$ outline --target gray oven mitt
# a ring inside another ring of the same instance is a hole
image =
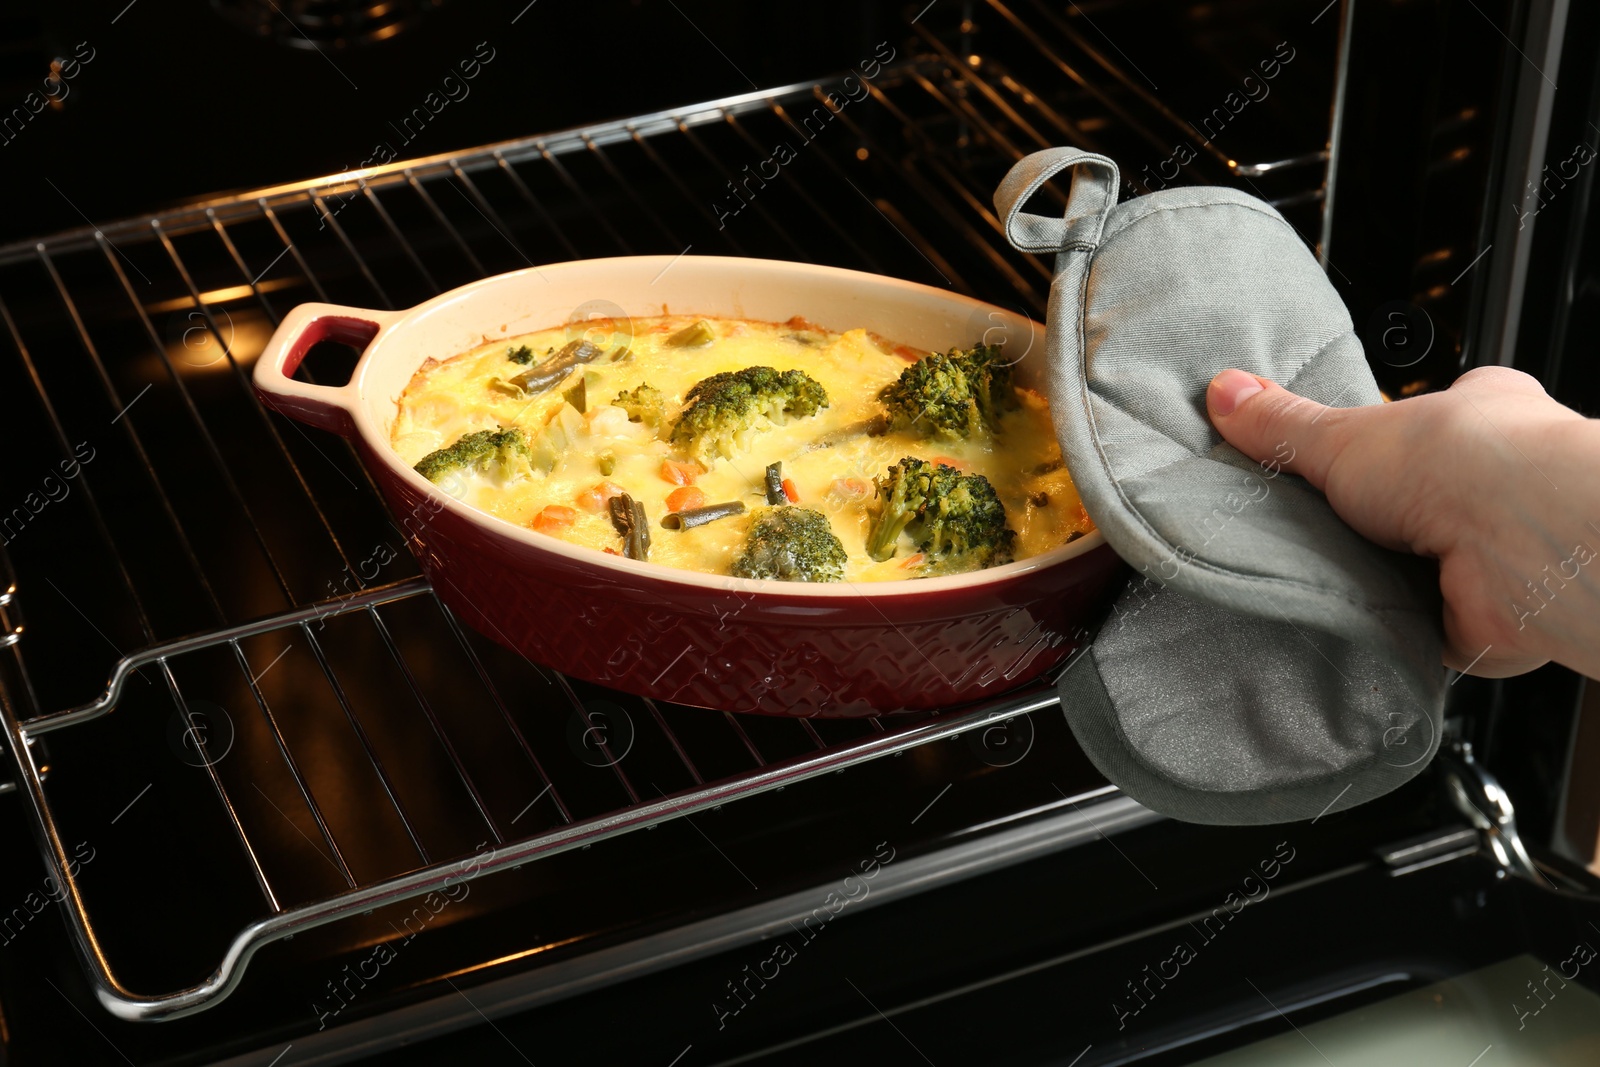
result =
[[[994,196],[1009,239],[1021,251],[1056,254],[1044,349],[1048,396],[1061,446],[1089,514],[1136,576],[1091,644],[1058,684],[1069,726],[1093,763],[1128,795],[1160,813],[1199,823],[1260,824],[1315,818],[1383,795],[1419,773],[1439,744],[1445,678],[1436,565],[1378,547],[1345,526],[1318,491],[1269,460],[1258,464],[1223,441],[1206,416],[1205,390],[1213,375],[1231,366],[1246,370],[1326,405],[1357,406],[1381,401],[1347,311],[1306,245],[1277,211],[1259,199],[1222,187],[1173,188],[1117,204],[1118,168],[1104,156],[1063,148],[1033,153],[1013,166]],[[1022,207],[1048,179],[1075,167],[1064,219],[1022,213]]]

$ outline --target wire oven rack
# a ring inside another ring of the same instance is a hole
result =
[[[674,110],[208,200],[152,215],[0,248],[0,330],[36,399],[45,436],[68,464],[84,422],[82,391],[98,389],[97,425],[118,436],[121,477],[104,477],[86,461],[78,475],[88,539],[115,595],[109,619],[91,620],[53,580],[48,583],[109,644],[101,624],[132,638],[100,695],[53,712],[44,701],[86,680],[28,668],[27,650],[50,635],[22,629],[11,565],[0,550],[0,705],[17,780],[53,874],[65,889],[69,932],[101,1005],[124,1020],[171,1019],[208,1008],[235,989],[257,949],[303,930],[1053,705],[1050,689],[940,714],[837,723],[785,722],[778,748],[736,717],[634,702],[651,744],[675,761],[676,788],[636,779],[599,743],[619,791],[604,798],[565,796],[554,763],[566,758],[531,726],[492,658],[414,576],[374,585],[350,544],[387,520],[358,462],[256,405],[246,371],[288,298],[402,306],[476,277],[553,258],[700,250],[779,255],[901,273],[1042,311],[1048,269],[1006,248],[987,198],[1006,165],[1032,149],[1066,141],[1128,159],[1164,157],[1184,123],[1045,5],[1019,4],[1061,32],[1031,33],[1010,6],[989,0],[995,34],[1017,35],[1012,67],[916,26],[920,54],[866,83],[871,102],[850,100],[842,79],[782,87]],[[179,745],[201,769],[259,892],[264,912],[235,932],[214,972],[192,987],[148,995],[130,990],[113,970],[46,786],[40,739],[79,733],[128,701],[133,679],[155,684],[187,723]],[[349,774],[372,778],[413,851],[410,864],[379,871],[358,860],[304,767],[324,755],[298,743],[270,652],[284,639],[312,655],[294,697],[320,677],[353,737]],[[426,723],[445,781],[466,798],[458,832],[441,846],[370,730],[377,711],[341,683],[343,668],[323,628],[342,622],[366,626],[374,656],[387,656]],[[221,653],[251,708],[230,730],[262,760],[276,760],[275,807],[338,872],[331,893],[284,887],[284,863],[253,828],[250,804],[186,682],[190,661]],[[1303,232],[1315,244],[1328,154],[1316,143],[1293,155],[1245,164],[1213,150],[1188,168],[1198,180],[1277,183],[1274,199],[1287,214],[1308,207]],[[442,704],[428,661],[453,648],[456,688],[472,690],[517,767],[484,774]],[[747,167],[781,141],[812,148],[730,225],[719,215]],[[212,481],[214,507],[233,516],[223,538],[196,518],[178,486],[201,468]],[[702,728],[714,720],[749,758],[742,768],[707,770]],[[597,698],[578,682],[530,668],[592,731]],[[240,474],[238,432],[275,479],[277,496]],[[507,776],[534,780],[538,795],[513,818],[499,788]],[[153,591],[147,559],[158,540],[176,578]],[[56,364],[68,350],[90,371],[67,387]],[[545,828],[520,835],[511,826],[537,803]],[[195,447],[179,459],[167,444],[176,425]],[[133,507],[150,527],[129,538],[123,513]],[[1045,94],[1029,79],[1050,75],[1066,90]],[[295,526],[275,514],[290,507],[311,521]],[[72,617],[51,598],[55,620]],[[422,629],[440,643],[418,646]]]

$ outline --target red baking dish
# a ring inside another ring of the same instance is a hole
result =
[[[797,315],[834,330],[862,327],[925,351],[1004,339],[1022,385],[1043,386],[1044,329],[1023,316],[952,293],[887,277],[799,263],[721,257],[661,256],[579,261],[539,267],[481,280],[398,313],[305,303],[286,316],[257,363],[253,380],[264,402],[276,411],[353,440],[440,597],[470,626],[532,660],[572,675],[641,695],[714,709],[777,715],[849,717],[946,706],[998,693],[1035,677],[1067,658],[1122,579],[1122,565],[1098,532],[1036,557],[965,575],[871,585],[786,583],[732,578],[674,569],[583,549],[498,519],[460,503],[404,464],[388,444],[399,395],[426,358],[443,359],[488,341],[569,322],[576,337],[593,318],[656,315],[665,311],[782,322]],[[328,339],[365,349],[348,385],[311,386],[291,377],[312,345]]]

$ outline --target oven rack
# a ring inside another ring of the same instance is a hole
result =
[[[350,888],[336,895],[291,906],[281,904],[259,863],[253,867],[270,914],[240,929],[213,974],[188,989],[153,995],[141,995],[122,986],[101,949],[66,848],[52,818],[32,748],[42,735],[91,722],[113,711],[131,674],[151,665],[165,674],[181,707],[184,697],[172,678],[171,659],[224,645],[242,658],[241,639],[292,629],[312,643],[311,623],[412,598],[429,598],[448,619],[448,613],[425,581],[414,579],[332,601],[150,647],[118,661],[105,690],[97,699],[75,708],[17,722],[6,709],[5,724],[22,788],[67,895],[71,940],[102,1007],[127,1020],[165,1020],[195,1013],[229,994],[242,978],[252,956],[264,945],[321,926],[555,855],[800,782],[1058,705],[1053,689],[1034,690],[967,709],[926,716],[903,716],[891,727],[874,718],[859,739],[828,746],[804,720],[795,720],[814,742],[810,753],[769,763],[754,752],[757,766],[746,774],[704,782],[684,743],[658,715],[657,726],[698,785],[595,816],[575,819],[509,716],[507,722],[522,744],[530,767],[544,784],[535,802],[548,794],[565,821],[550,832],[508,839],[486,813],[492,847],[447,857],[396,876]],[[313,813],[317,805],[279,734],[280,750]],[[254,858],[251,840],[235,816],[233,823],[240,845]],[[219,800],[233,814],[230,799],[208,761]],[[638,795],[619,761],[610,766],[630,794]],[[339,859],[338,845],[318,815],[325,846]],[[1114,790],[1096,793],[1095,804],[1118,800]],[[262,701],[258,710],[276,732],[272,710]],[[414,838],[417,834],[396,798],[396,811]],[[735,718],[724,714],[729,727],[750,743]],[[455,768],[470,789],[470,774],[457,760]],[[202,734],[194,743],[203,754],[207,743]],[[381,761],[368,749],[368,754],[381,775]]]
[[[972,171],[943,162],[942,149],[889,93],[909,82],[953,119],[1014,161],[1037,150],[1068,142],[1091,151],[1112,151],[1100,132],[1109,124],[1144,151],[1166,156],[1176,139],[1194,138],[1196,130],[1042,0],[1015,0],[1061,33],[1059,41],[1031,30],[1005,0],[983,0],[1000,21],[1016,30],[1041,60],[1080,91],[1087,118],[1069,116],[994,56],[961,54],[925,24],[911,26],[927,51],[876,82],[860,80],[873,99],[896,118],[922,155],[883,157],[901,180],[952,205],[962,203],[978,212],[995,237],[1004,235],[988,206],[991,189],[972,185]],[[727,97],[705,103],[506,141],[465,151],[440,153],[198,201],[156,215],[65,230],[47,240],[52,252],[82,251],[123,239],[148,240],[150,228],[171,237],[212,229],[223,235],[227,224],[309,206],[330,226],[358,263],[361,257],[345,235],[327,201],[360,195],[382,216],[401,247],[409,242],[395,229],[377,194],[405,186],[419,192],[442,225],[452,225],[421,186],[454,176],[488,223],[507,233],[499,213],[469,176],[491,170],[508,175],[522,197],[545,217],[551,233],[573,255],[576,250],[516,176],[515,165],[541,162],[555,170],[572,194],[589,199],[562,167],[561,157],[583,153],[605,161],[605,149],[678,133],[711,159],[693,135],[698,128],[720,125],[734,129],[751,148],[762,148],[738,123],[742,117],[768,113],[804,140],[800,106],[829,107],[828,94],[845,94],[847,75]],[[1204,139],[1201,162],[1185,169],[1194,180],[1235,181],[1281,210],[1324,200],[1332,158],[1329,144],[1286,157],[1239,160]],[[41,242],[24,240],[0,246],[0,265],[37,258]],[[966,227],[967,253],[992,254],[993,236]],[[933,263],[948,264],[924,235],[912,229],[906,240]],[[1252,179],[1290,174],[1293,184],[1276,190],[1259,188]],[[767,212],[762,216],[797,252],[800,246]],[[1134,172],[1123,176],[1135,192],[1151,191]],[[682,190],[680,179],[653,157],[661,176]],[[929,167],[944,186],[935,192],[918,167]],[[879,148],[871,134],[850,123],[866,145]],[[387,294],[362,266],[380,300]],[[723,167],[722,179],[736,181],[740,172]],[[652,215],[657,230],[671,232],[659,215]],[[1327,235],[1320,229],[1306,239],[1319,244]],[[878,261],[850,241],[868,264]],[[1111,77],[1113,88],[1099,82],[1097,72]],[[729,237],[730,252],[739,252],[739,242]],[[635,254],[619,235],[623,254]],[[1063,204],[1063,194],[1046,189]],[[617,168],[601,163],[615,177]]]
[[[496,692],[496,674],[420,578],[333,598],[309,596],[262,523],[262,502],[236,477],[217,440],[222,416],[195,398],[191,370],[175,362],[159,316],[184,311],[225,355],[225,373],[249,397],[251,431],[314,516],[334,560],[352,568],[351,537],[313,486],[311,452],[340,468],[317,444],[255,405],[245,366],[260,352],[235,343],[221,316],[251,313],[276,326],[284,297],[398,307],[501,268],[566,257],[682,250],[706,241],[731,254],[776,253],[922,277],[969,292],[1005,292],[1041,311],[1050,276],[1044,264],[1006,248],[987,198],[1008,161],[1065,139],[1118,156],[1165,149],[1175,117],[1150,107],[1151,99],[1088,75],[1071,77],[1067,95],[1040,92],[995,59],[960,56],[918,27],[928,52],[886,70],[867,86],[874,105],[828,106],[847,86],[841,77],[214,199],[145,217],[0,247],[0,319],[63,456],[71,456],[73,417],[62,394],[47,385],[48,358],[72,346],[87,360],[176,552],[189,592],[183,603],[211,620],[188,637],[164,640],[159,601],[141,584],[90,469],[82,474],[87,521],[117,575],[115,599],[139,635],[138,651],[120,657],[101,696],[64,711],[42,712],[27,673],[26,652],[47,635],[22,634],[13,581],[0,600],[13,669],[0,671],[0,703],[17,778],[52,873],[67,888],[71,937],[101,1004],[119,1018],[171,1019],[215,1004],[236,986],[255,951],[275,939],[476,877],[1051,706],[1049,691],[890,726],[876,719],[854,724],[852,737],[828,742],[811,722],[796,719],[800,754],[768,761],[735,717],[722,716],[754,766],[708,782],[661,707],[647,713],[693,785],[649,800],[616,761],[609,765],[628,801],[620,808],[572,812]],[[314,900],[284,903],[213,760],[201,762],[263,896],[268,915],[240,929],[213,975],[191,988],[155,996],[132,993],[114,975],[68,859],[35,746],[43,735],[103,720],[138,669],[160,678],[180,711],[190,714],[177,671],[186,656],[211,649],[232,653],[305,807],[334,858],[340,850],[240,646],[251,637],[296,632],[313,652],[417,850],[421,866],[388,877],[361,881],[340,861],[346,890]],[[424,847],[340,687],[338,665],[319,649],[311,621],[362,617],[375,629],[428,717],[436,738],[494,844],[485,854],[457,848],[437,858]],[[421,692],[383,610],[410,603],[430,604],[467,658],[486,702],[496,708],[562,818],[559,828],[522,838],[505,832]],[[163,391],[203,445],[196,462],[210,465],[247,531],[238,552],[255,557],[266,590],[235,597],[170,491],[176,471],[152,461],[147,420],[117,361],[135,353],[96,342],[99,317],[119,314],[160,361]],[[703,194],[737,178],[731,148],[758,159],[778,137],[797,137],[820,108],[841,136],[813,152],[806,165],[836,186],[826,197],[784,174],[790,205],[812,224],[786,227],[759,197],[747,228],[715,228]],[[1304,177],[1280,199],[1286,207],[1321,196],[1324,157],[1306,156],[1284,165],[1233,167],[1202,159],[1194,169],[1211,180],[1284,170]],[[1087,44],[1035,39],[1042,58],[1064,73],[1113,65]],[[35,308],[11,304],[12,275],[28,276],[17,291],[60,302],[58,317],[40,327]],[[371,510],[382,508],[348,446],[332,445]],[[874,240],[843,216],[842,204],[887,226]],[[129,275],[143,264],[165,301],[142,296]],[[630,210],[642,228],[630,238],[606,214]],[[84,260],[110,281],[93,294],[80,279]],[[671,212],[639,195],[638,179],[666,193]],[[983,144],[985,152],[949,151],[952,139]],[[555,677],[575,709],[584,708],[568,681]]]

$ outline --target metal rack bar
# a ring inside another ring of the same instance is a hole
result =
[[[316,213],[344,247],[363,276],[375,292],[385,309],[393,310],[395,305],[351,240],[334,212],[328,208],[321,194],[315,190],[306,192],[307,198],[313,206]]]
[[[1031,138],[1039,149],[1053,147],[1053,142],[1036,129],[1028,120],[1014,108],[983,78],[974,77],[971,63],[953,52],[934,34],[919,24],[916,28],[919,36],[943,58],[963,85],[981,95],[1015,127]],[[976,118],[980,114],[967,100],[960,99],[963,109]],[[983,119],[986,131],[993,134],[995,128]],[[927,79],[919,74],[918,81],[926,84]]]
[[[870,146],[873,158],[887,158],[904,181],[930,202],[938,206],[942,215],[967,238],[968,244],[1010,282],[1017,292],[1037,308],[1042,308],[1037,286],[1028,282],[1000,252],[993,242],[985,240],[950,202],[895,153],[887,152],[877,140],[845,113],[839,113],[840,120]],[[986,221],[997,234],[1003,234],[1003,227],[987,205],[977,198],[964,184],[957,182],[940,161],[938,152],[932,152],[924,162],[930,165],[963,200],[968,210]],[[1040,283],[1047,285],[1053,275],[1040,256],[1028,256],[1022,258],[1034,271]],[[885,96],[884,100],[898,119],[909,121]],[[876,94],[880,90],[868,89]]]
[[[464,765],[454,744],[444,730],[437,714],[417,679],[409,663],[401,653],[391,633],[374,606],[369,605],[366,609],[391,657],[402,672],[409,688],[458,776],[497,844],[503,843],[504,837],[498,825],[488,809],[481,792]]]
[[[408,184],[455,243],[464,255],[475,272],[480,275],[484,275],[488,272],[460,231],[445,214],[423,184],[419,181],[414,173],[408,170],[406,174]]]
[[[873,208],[883,214],[881,202],[872,200],[850,181],[849,177],[832,157],[826,154],[820,154],[824,164],[841,180],[852,187]],[[771,102],[771,111],[798,137],[804,137],[800,130],[790,118],[782,103]],[[919,245],[906,238],[919,253],[931,263],[935,257],[942,259],[937,252],[925,245]],[[945,273],[964,293],[973,291],[962,281],[947,271]],[[885,220],[890,226],[895,224],[885,216]]]
[[[252,275],[225,225],[213,212],[207,211],[212,231],[219,237],[233,262],[270,321],[276,326],[282,321],[262,292],[259,282],[278,260],[271,263],[259,275]],[[278,255],[290,254],[301,268],[304,276],[322,301],[328,301],[328,295],[273,211],[258,199],[257,206],[284,246],[284,252]],[[355,485],[305,432],[295,420],[284,421],[354,489]],[[376,483],[360,459],[352,442],[341,437],[340,445],[354,461],[369,490],[375,495],[379,494]],[[316,376],[303,364],[299,372],[311,383],[316,384]],[[340,545],[340,554],[346,566],[350,565],[349,558]],[[336,547],[340,544],[335,537]]]
[[[468,160],[467,169],[482,169],[586,150],[583,137],[603,146],[628,140],[638,133],[649,137],[685,125],[706,125],[770,107],[771,101],[810,92],[815,84],[838,88],[841,78],[819,82],[805,81],[635,117],[485,145],[470,152],[452,152],[269,187],[246,196],[219,196],[162,214],[172,232],[209,226],[208,212],[234,219],[255,213],[254,200],[267,208],[303,199],[311,189],[337,190],[344,185],[358,192],[358,180],[379,188],[406,183],[405,171],[426,175],[447,167],[451,160]],[[1127,108],[1103,91],[1095,78],[1087,77],[1048,48],[1042,36],[998,0],[988,0],[990,6],[1048,61],[1114,115],[1118,121],[1164,153],[1171,147]],[[1119,83],[1128,79],[1138,107],[1156,112],[1164,122],[1181,131],[1184,123],[1091,46],[1084,49],[1097,64],[1105,67]],[[96,229],[85,226],[66,231],[52,239],[58,250],[70,250],[92,243]],[[98,230],[114,241],[138,235],[142,222],[130,221],[106,225]],[[33,241],[22,241],[0,247],[0,265],[33,255]],[[912,60],[901,69],[914,69],[920,61]],[[929,70],[943,65],[930,60]],[[1218,151],[1218,163],[1227,162]]]
[[[373,207],[399,246],[404,250],[423,278],[429,289],[435,293],[441,292],[442,288],[433,276],[411,243],[397,225],[378,197],[377,192],[363,179],[358,184],[364,196]]]
[[[966,293],[972,293],[976,291],[957,269],[920,230],[893,202],[882,198],[868,200],[914,247],[918,248],[939,273],[955,288]]]
[[[1059,112],[1040,94],[1033,92],[1002,68],[998,76],[999,83],[1018,100],[1021,105],[1031,108],[1072,144],[1093,148],[1096,140],[1093,135]],[[987,58],[984,63],[991,69],[995,68],[995,61]]]
[[[696,785],[702,785],[705,781],[700,771],[674,732],[667,723],[656,702],[649,698],[641,698],[646,707],[693,780]]]
[[[541,156],[563,184],[584,206],[590,215],[611,237],[625,254],[633,254],[633,250],[628,243],[612,225],[606,212],[599,211],[582,186],[574,180],[567,168],[558,161],[555,155],[541,143],[539,147]]]
[[[141,667],[172,657],[212,647],[225,642],[306,624],[311,621],[333,617],[375,605],[432,592],[425,580],[418,578],[374,588],[352,596],[315,603],[240,624],[216,629],[149,646],[124,656],[113,667],[105,690],[94,700],[70,709],[38,715],[21,721],[20,725],[33,737],[97,718],[109,712],[119,701],[128,678]]]
[[[170,694],[187,728],[183,736],[187,740],[192,739],[214,790],[225,812],[231,828],[246,856],[251,870],[272,914],[280,914],[282,909],[259,858],[246,833],[233,803],[222,783],[204,733],[195,730],[193,716],[167,660],[162,658],[159,664]]]
[[[501,694],[460,623],[438,598],[436,592],[432,599],[454,634],[504,721],[553,800],[563,821],[569,823],[573,821],[571,812],[523,732],[514,719]]]
[[[679,133],[716,172],[731,185],[732,176],[719,158],[707,148],[702,139],[687,124],[680,124]],[[807,253],[794,239],[787,229],[780,224],[767,210],[762,201],[752,201],[751,205],[774,233],[778,234],[789,248],[803,258]],[[730,120],[730,124],[749,144],[755,144],[740,126]],[[740,247],[729,232],[726,238],[736,248]],[[834,229],[848,240],[848,236],[835,225]],[[726,231],[726,226],[718,221],[719,231]],[[790,182],[798,191],[802,191],[798,182]],[[640,145],[648,145],[648,141],[641,137]]]
[[[370,736],[356,714],[324,651],[313,635],[307,622],[300,622],[299,627],[354,732],[386,795],[399,817],[403,827],[424,864],[432,863],[432,859],[396,790],[393,781],[385,768],[372,743]]]
[[[798,722],[803,731],[812,742],[814,748],[821,749],[826,747],[826,743],[808,719],[799,719]]]
[[[247,399],[254,400],[253,386],[236,360],[230,340],[224,337],[210,308],[203,300],[191,274],[171,240],[157,220],[152,226],[160,243],[179,274],[195,305],[206,321],[208,330],[222,349],[232,372],[231,377],[239,384]],[[312,492],[300,468],[264,407],[257,403],[251,403],[250,407],[272,440],[343,563],[348,567],[351,561],[319,501]],[[257,539],[292,604],[294,597],[258,531]],[[153,337],[155,330],[141,307],[140,315]],[[186,387],[184,393],[189,408],[199,417]],[[163,358],[171,368],[170,361],[163,351]],[[209,431],[205,431],[207,440],[211,440]],[[252,518],[251,527],[257,527]]]
[[[302,798],[312,816],[337,868],[350,888],[356,888],[357,882],[333,836],[321,808],[316,801],[297,762],[290,752],[279,725],[258,685],[259,677],[252,673],[250,666],[236,638],[228,641],[244,674],[248,680],[249,687],[281,757],[288,768]]]
[[[80,467],[81,483],[93,522],[103,541],[108,545],[120,577],[133,602],[143,637],[147,642],[155,640],[154,629],[138,595],[125,558],[110,531],[99,503],[93,492],[87,472]],[[49,420],[63,460],[72,459],[75,455],[60,416],[49,397],[29,349],[19,331],[8,306],[0,299],[0,314]],[[10,604],[15,588],[14,580],[10,577],[7,563],[6,585],[0,598],[0,605]],[[5,634],[8,644],[15,635]]]
[[[1044,38],[999,0],[988,0],[988,4],[1024,38],[1031,42],[1043,58],[1114,115],[1124,127],[1134,132],[1164,155],[1172,148],[1169,144],[1112,96],[1104,90],[1096,79],[1086,76],[1046,45]],[[1157,101],[1152,106],[1162,118],[1187,137],[1186,124]],[[1207,153],[1224,165],[1228,164],[1227,156],[1208,142],[1203,146]],[[1144,106],[1151,106],[1150,97],[1135,90]],[[1090,55],[1099,60],[1098,52]],[[919,32],[926,33],[920,26]]]
[[[620,173],[602,149],[590,139],[586,137],[584,142],[591,155],[631,201],[653,222],[656,227],[672,246],[676,247],[685,244],[671,229],[659,213],[642,199],[635,185]]]
[[[259,524],[249,506],[232,468],[223,456],[188,387],[172,363],[171,358],[143,305],[139,301],[121,264],[103,237],[100,242],[103,254],[133,306],[153,348],[159,357],[216,466],[228,494],[244,515],[251,532],[287,602],[293,603],[294,597],[286,578],[267,546]]]
[[[255,204],[274,229],[279,238],[296,262],[305,278],[310,282],[319,300],[327,303],[330,297],[298,248],[288,234],[277,214],[264,197],[257,197]],[[218,223],[217,213],[215,209],[208,209],[208,215],[214,223]],[[274,322],[279,320],[274,316]]]
[[[943,108],[957,121],[970,124],[977,128],[988,143],[1003,151],[1014,160],[1022,159],[1028,152],[1014,143],[966,99],[947,94],[934,82],[919,72],[912,75],[914,81],[926,94]],[[1059,192],[1046,186],[1050,196],[1060,197]]]
[[[576,248],[550,215],[548,210],[540,200],[534,196],[519,173],[500,151],[496,150],[493,154],[499,168],[526,202],[533,207],[544,223],[556,237],[570,258],[578,258],[579,254]]]
[[[650,141],[635,133],[633,143],[679,193],[685,202],[692,208],[709,224],[716,225],[717,220],[707,208],[704,202],[693,194],[683,182],[676,172],[666,165]],[[724,241],[741,255],[747,255],[746,248],[724,227],[719,230]]]
[[[173,1019],[202,1010],[236,988],[251,958],[265,944],[351,916],[515,867],[538,858],[563,852],[715,808],[726,802],[771,791],[1057,704],[1053,689],[1004,699],[978,708],[943,714],[904,728],[764,766],[755,772],[688,789],[506,844],[476,855],[455,858],[290,909],[249,924],[236,935],[215,972],[197,985],[172,993],[147,995],[131,992],[119,982],[100,948],[43,791],[38,769],[32,762],[27,733],[2,704],[0,714],[11,741],[8,747],[57,877],[66,888],[73,945],[102,1006],[118,1018],[129,1020]]]
[[[128,404],[124,404],[109,375],[76,304],[65,285],[48,250],[42,242],[35,251],[45,267],[73,323],[81,344],[91,359],[106,395],[119,414],[113,421],[121,421],[130,443],[149,477],[164,511],[218,620],[225,620],[225,613],[205,571],[138,434],[134,427],[134,417]],[[148,620],[148,614],[140,603],[139,608],[142,617]],[[137,594],[130,585],[130,593],[138,600]]]
[[[260,286],[260,276],[253,276],[231,236],[213,211],[209,216],[212,231],[216,234],[270,322],[275,326],[282,321],[270,304]],[[286,245],[284,253],[280,253],[279,260],[286,253],[294,250]],[[262,272],[262,276],[275,265],[276,261]]]
[[[764,109],[768,100],[809,92],[814,82],[809,80],[677,108],[666,109],[631,118],[573,127],[561,131],[508,140],[472,149],[392,162],[358,171],[316,177],[257,190],[243,196],[219,196],[161,213],[174,234],[186,227],[206,228],[208,210],[234,218],[254,214],[250,200],[276,205],[304,202],[309,190],[337,191],[346,186],[355,191],[357,179],[380,187],[407,183],[406,171],[430,176],[447,170],[450,160],[471,158],[470,169],[494,168],[496,153],[513,162],[585,151],[585,136],[601,146],[629,140],[636,130],[649,136],[674,129],[679,122],[700,125],[717,122],[727,115]],[[128,220],[99,227],[77,227],[53,236],[52,242],[59,250],[74,250],[91,244],[97,231],[114,240],[140,235],[144,220]],[[21,241],[0,247],[0,265],[33,255],[34,241]],[[823,81],[823,85],[840,85],[842,76]]]
[[[464,197],[470,205],[474,205],[480,214],[529,266],[535,266],[534,262],[514,239],[511,235],[512,229],[504,220],[458,161],[451,159],[450,164],[451,172],[466,190]],[[446,179],[446,185],[452,184]],[[457,186],[457,192],[462,191]]]
[[[739,739],[754,761],[758,768],[765,767],[767,763],[760,751],[739,722],[731,713],[723,711],[722,716]]]
[[[613,774],[626,793],[631,803],[638,804],[641,796],[620,766],[621,758],[614,757],[608,743],[604,740],[605,734],[602,730],[599,735],[602,739],[599,743],[600,750]],[[570,682],[566,677],[558,673],[554,677],[558,685],[565,693],[571,705],[584,722],[587,731],[594,731],[594,726],[590,711],[577,695]]]

